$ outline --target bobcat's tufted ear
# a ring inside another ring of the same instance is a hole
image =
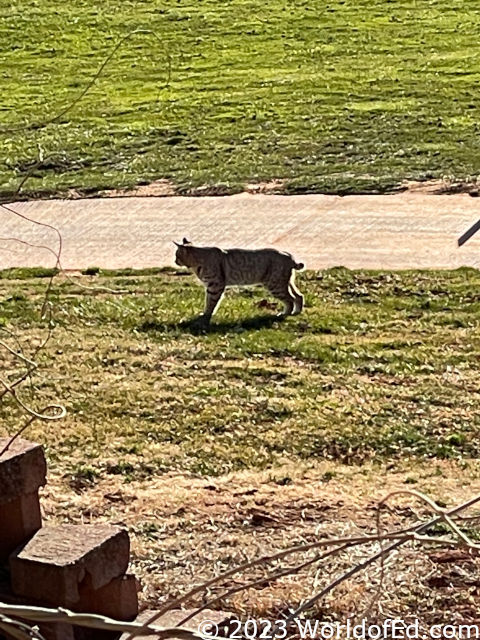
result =
[[[178,247],[183,246],[181,245],[175,241],[172,242]]]
[[[186,245],[191,244],[191,242],[185,238],[183,238],[183,244]]]

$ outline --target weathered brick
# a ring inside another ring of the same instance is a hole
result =
[[[41,633],[45,640],[76,640],[76,636],[74,630],[75,629],[72,625],[65,623],[44,623],[38,626]]]
[[[133,621],[138,614],[138,583],[135,576],[129,574],[118,578],[114,578],[111,582],[97,590],[93,589],[90,585],[82,584],[79,590],[80,598],[72,609],[78,612],[86,612],[100,614],[119,620],[126,621]]]
[[[0,563],[5,562],[13,551],[26,542],[41,528],[42,524],[38,490],[29,494],[20,496],[12,501],[4,503],[0,503]]]
[[[42,623],[38,625],[41,635],[47,640],[78,640],[74,634],[74,626],[64,623]],[[15,595],[13,592],[6,572],[0,573],[0,602],[8,604],[26,606],[43,606],[42,602]],[[7,640],[13,640],[13,638],[7,634]],[[29,624],[28,620],[24,620],[25,624]],[[2,634],[0,631],[0,640],[2,640]]]
[[[129,539],[126,531],[114,526],[106,525],[61,525],[41,529],[21,550],[10,557],[11,580],[14,593],[53,605],[71,608],[79,602],[82,589],[98,590],[125,573],[129,560]]]
[[[46,481],[46,462],[43,448],[38,444],[18,438],[11,445],[6,452],[0,456],[0,504],[11,502],[23,495],[28,495],[37,491]],[[0,451],[2,451],[11,438],[0,438]]]

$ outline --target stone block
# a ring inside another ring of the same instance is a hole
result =
[[[218,635],[224,637],[228,637],[233,631],[237,631],[237,625],[232,623],[239,618],[235,614],[228,612],[207,609],[197,614],[194,610],[184,610],[176,609],[167,612],[154,622],[153,626],[167,628],[171,628],[177,626],[186,617],[195,612],[195,615],[181,627],[197,632],[200,624],[206,621],[213,622],[218,626]],[[146,623],[157,612],[154,610],[145,610],[139,614],[135,620],[138,623]],[[135,636],[137,638],[153,638],[153,635],[147,634]],[[126,633],[121,636],[120,640],[126,640],[130,634]]]
[[[62,624],[40,623],[42,624],[36,625],[45,640],[78,640],[74,632],[74,627],[69,624]],[[0,630],[0,640],[17,640],[14,636],[4,631]],[[25,620],[23,621],[27,624],[32,624]]]
[[[37,625],[38,629],[42,635],[41,637],[45,640],[77,640],[74,635],[73,628],[71,625],[49,625],[43,624],[41,625]],[[18,636],[11,635],[6,631],[0,630],[0,640],[17,640]]]
[[[107,525],[65,525],[40,529],[25,546],[10,557],[10,565],[12,588],[15,594],[38,600],[57,607],[73,608],[79,601],[82,590],[98,590],[107,585],[114,579],[124,575],[128,566],[129,558],[129,539],[126,531],[118,527]]]
[[[46,462],[43,450],[40,445],[18,438],[10,446],[0,457],[0,563],[5,562],[12,551],[29,540],[32,536],[41,526],[41,515],[38,494],[38,489],[46,483]],[[7,438],[0,438],[0,453],[11,440]]]
[[[38,489],[29,494],[22,495],[9,502],[0,503],[0,563],[5,563],[12,552],[31,538],[42,527],[42,522],[38,492]]]
[[[11,587],[7,572],[0,572],[0,603],[25,606],[42,606],[44,603],[21,597],[14,594]],[[74,627],[66,623],[42,623],[38,625],[41,635],[47,640],[77,640],[74,631]],[[6,635],[7,640],[13,640],[12,636]],[[0,640],[3,640],[2,633],[0,630]],[[29,620],[24,620],[25,624],[29,624]]]
[[[64,623],[44,623],[39,625],[39,629],[43,637],[47,640],[76,640],[76,637],[74,629],[72,625]]]
[[[18,438],[12,444],[7,451],[0,456],[0,504],[9,503],[24,495],[31,495],[46,483],[46,462],[43,449],[40,445]],[[2,451],[11,438],[0,438],[0,451]]]
[[[85,612],[104,615],[117,620],[126,621],[133,621],[138,614],[138,583],[135,576],[128,574],[120,577],[115,578],[109,583],[99,589],[93,589],[90,585],[82,584],[79,590],[80,598],[72,609],[77,612]]]

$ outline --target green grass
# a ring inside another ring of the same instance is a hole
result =
[[[69,416],[60,423],[38,423],[29,428],[28,436],[46,443],[52,464],[82,483],[91,483],[104,472],[138,479],[169,470],[187,470],[202,474],[221,474],[231,470],[272,468],[287,462],[329,460],[358,464],[373,460],[477,457],[480,453],[480,384],[478,374],[480,350],[480,272],[470,269],[447,272],[354,272],[340,268],[319,273],[307,272],[298,279],[307,300],[304,314],[280,322],[260,305],[265,293],[259,288],[228,292],[209,333],[196,335],[187,323],[203,305],[203,289],[192,277],[169,270],[154,276],[111,272],[78,279],[72,284],[59,279],[52,293],[52,314],[57,328],[40,359],[42,367],[22,389],[25,401],[32,397],[38,409],[58,400],[66,404]],[[0,325],[13,332],[29,354],[35,347],[45,327],[39,316],[45,283],[42,277],[25,278],[25,270],[0,278]],[[0,431],[12,433],[22,421],[11,401],[5,399],[0,407]],[[124,290],[119,294],[93,292],[82,289],[80,283]],[[0,362],[0,376],[14,376],[12,360]]]
[[[60,112],[83,90],[117,42],[134,29],[152,29],[158,37],[138,33],[124,43],[85,98],[57,121],[43,128],[0,133],[0,194],[10,195],[35,162],[42,160],[25,187],[25,194],[36,195],[74,188],[87,193],[110,187],[131,186],[162,178],[170,179],[183,194],[200,185],[215,185],[223,194],[238,191],[247,183],[282,178],[285,192],[367,192],[391,190],[403,180],[448,177],[466,181],[480,173],[479,110],[480,45],[478,38],[480,8],[475,0],[389,0],[284,1],[234,0],[177,0],[73,1],[14,0],[0,3],[0,56],[2,60],[0,103],[0,128],[39,122]]]

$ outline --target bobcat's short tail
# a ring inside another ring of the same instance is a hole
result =
[[[304,263],[298,263],[294,262],[293,267],[296,270],[300,270],[304,269],[305,266]]]

